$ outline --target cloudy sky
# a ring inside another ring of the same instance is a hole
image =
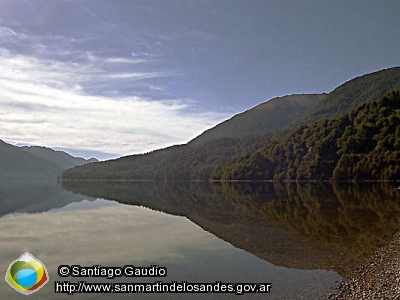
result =
[[[0,0],[0,138],[13,144],[36,144],[61,149],[86,157],[95,156],[102,159],[144,152],[188,141],[208,128],[233,115],[274,97],[288,94],[330,92],[337,86],[354,77],[381,69],[400,65],[400,2],[396,0],[300,0],[85,0]]]

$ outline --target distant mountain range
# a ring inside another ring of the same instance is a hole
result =
[[[387,178],[381,174],[390,174],[390,179],[400,176],[397,165],[373,175],[364,171],[374,164],[381,166],[386,163],[392,164],[400,154],[399,144],[395,140],[400,131],[391,132],[397,126],[398,112],[396,103],[398,94],[392,92],[390,108],[385,108],[387,103],[381,99],[371,106],[358,109],[360,105],[382,98],[386,94],[400,89],[400,66],[361,76],[346,82],[327,95],[294,95],[273,99],[236,116],[208,130],[187,144],[167,148],[140,155],[127,156],[114,160],[77,167],[65,171],[62,176],[64,180],[91,179],[170,180],[247,179],[250,173],[250,179],[266,180],[305,179],[328,180],[333,179],[333,171],[341,156],[351,159],[340,161],[341,165],[353,161],[355,165],[362,161],[358,167],[347,169],[352,174],[346,174],[342,167],[336,173],[336,179],[350,180],[357,170],[364,170],[363,176],[368,174],[368,178],[355,177],[360,180],[365,179],[375,180]],[[305,163],[311,152],[290,149],[286,153],[284,138],[289,136],[295,139],[294,143],[302,144],[303,135],[296,135],[297,130],[306,130],[305,126],[319,128],[314,140],[325,141],[340,141],[340,134],[345,134],[349,146],[344,149],[335,148],[329,149],[322,145],[314,155],[309,164]],[[278,165],[271,166],[271,157],[260,155],[266,145],[272,149],[277,142],[281,150],[274,160]],[[369,157],[380,161],[362,160],[363,153],[351,149],[352,140],[358,142],[359,148],[374,152]],[[369,120],[360,121],[361,115],[372,114],[374,109],[389,110],[384,114],[377,114]],[[376,140],[386,129],[390,131],[390,138],[385,140],[388,145],[383,146]],[[349,122],[344,125],[328,119],[346,114]],[[347,132],[336,133],[336,126],[347,126],[352,123]],[[386,156],[391,151],[390,157],[374,155],[384,148]],[[330,127],[323,131],[324,123],[313,124],[326,119]],[[372,130],[358,130],[360,126],[368,127]],[[324,159],[325,153],[335,157],[330,159]],[[251,159],[245,165],[237,162]],[[292,165],[308,166],[300,169]],[[279,170],[281,175],[277,177],[273,175]],[[375,139],[372,146],[368,144],[371,139]],[[285,160],[285,167],[278,164]],[[295,173],[299,170],[304,172],[300,175]],[[256,173],[261,176],[252,177]],[[361,114],[357,120],[357,113]],[[338,135],[331,139],[337,133]]]
[[[92,162],[97,162],[97,159],[92,158],[88,160],[81,158],[74,157],[62,151],[57,151],[43,147],[32,146],[19,147],[11,145],[0,140],[0,180],[56,180],[59,175],[64,171],[70,168],[83,165]]]

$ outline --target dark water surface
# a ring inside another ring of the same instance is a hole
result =
[[[44,263],[49,272],[50,280],[42,289],[28,297],[32,299],[258,299],[322,299],[346,276],[356,267],[367,259],[380,247],[388,243],[400,224],[400,194],[394,186],[381,184],[343,185],[315,184],[276,184],[270,183],[244,184],[104,182],[64,182],[62,187],[49,183],[2,182],[0,193],[0,269],[5,275],[9,264],[25,252],[29,252]],[[267,294],[134,294],[76,294],[71,296],[53,293],[55,282],[60,280],[115,283],[120,282],[179,282],[272,283],[271,293]],[[59,277],[57,271],[58,265],[145,266],[157,265],[168,268],[167,278],[118,278],[114,279]],[[0,299],[26,299],[24,295],[17,293],[2,280],[0,284]]]

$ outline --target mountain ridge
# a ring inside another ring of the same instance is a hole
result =
[[[64,169],[70,168],[74,166],[78,166],[93,162],[97,162],[99,161],[95,158],[86,159],[81,157],[75,157],[63,151],[55,150],[47,147],[39,146],[24,146],[19,148],[23,150],[33,154],[39,157],[41,157],[48,161],[60,166]]]
[[[207,131],[186,144],[173,146],[143,154],[127,156],[112,160],[88,165],[84,168],[75,167],[63,173],[64,180],[77,170],[81,170],[80,179],[88,179],[125,180],[163,180],[167,178],[171,180],[185,180],[189,179],[207,180],[216,166],[227,159],[245,152],[254,150],[263,145],[265,141],[272,137],[272,132],[285,126],[295,119],[300,115],[314,106],[325,94],[295,94],[287,96],[274,98],[237,115]],[[258,116],[268,120],[262,123],[263,127],[272,125],[268,119],[274,120],[274,113],[277,109],[282,111],[286,107],[293,111],[285,113],[286,117],[279,121],[280,125],[275,125],[264,132],[249,126],[242,130],[241,138],[234,137],[238,130],[219,130],[220,128],[233,123],[233,129],[241,124],[235,120],[245,120],[252,125],[254,111],[265,113]],[[275,108],[269,110],[271,106]]]
[[[302,126],[293,131],[280,140],[271,139],[260,149],[229,161],[217,168],[212,175],[213,180],[297,180],[372,181],[394,181],[400,179],[400,168],[399,164],[400,156],[400,91],[394,91],[375,101],[364,103],[348,113],[322,120]]]
[[[211,129],[184,145],[170,147],[163,150],[157,150],[147,154],[126,157],[111,161],[92,164],[67,170],[63,174],[63,179],[92,179],[111,180],[115,179],[128,180],[210,180],[213,172],[219,167],[234,157],[240,157],[246,153],[253,153],[260,149],[272,138],[280,139],[303,126],[316,120],[322,120],[348,112],[359,104],[371,102],[391,91],[400,89],[400,67],[394,67],[357,77],[344,83],[327,95],[322,96],[319,102],[302,115],[283,127],[263,132],[259,134],[252,134],[238,138],[230,137],[221,137],[220,133],[216,134],[217,138],[209,137],[211,133],[241,117],[262,108],[263,104],[235,116]],[[264,106],[271,105],[275,103],[267,101]],[[279,120],[279,115],[271,117]],[[208,134],[208,138],[203,137]],[[326,136],[321,136],[322,140]],[[285,176],[279,179],[285,179]]]
[[[353,78],[340,85],[331,92],[326,95],[323,99],[300,120],[294,124],[297,125],[301,125],[319,120],[328,118],[334,115],[339,115],[355,108],[361,104],[379,99],[388,93],[394,90],[400,90],[400,66],[380,70]]]
[[[76,158],[64,152],[54,150],[49,148],[36,146],[26,147],[20,147],[12,145],[0,140],[0,180],[56,180],[61,173],[67,169],[76,166],[85,164],[94,161],[94,159],[88,160],[81,158]]]
[[[246,136],[260,134],[269,131],[280,129],[284,127],[300,117],[306,112],[313,108],[320,101],[324,98],[326,94],[294,94],[286,96],[276,97],[271,99],[245,111],[237,114],[213,127],[207,130],[195,138],[189,141],[188,145],[193,146],[202,144],[213,139],[222,138],[240,138]]]

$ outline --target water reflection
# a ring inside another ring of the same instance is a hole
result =
[[[65,209],[58,209],[38,214],[10,214],[0,218],[0,247],[2,256],[0,267],[5,272],[9,264],[23,253],[29,251],[46,265],[50,279],[49,283],[36,293],[28,296],[32,299],[104,299],[231,299],[239,296],[228,294],[198,294],[184,295],[174,294],[166,295],[160,294],[124,295],[102,294],[78,294],[71,296],[54,293],[54,281],[59,280],[69,280],[76,282],[83,280],[90,282],[111,282],[107,278],[72,278],[62,279],[57,274],[57,269],[60,264],[90,266],[96,265],[109,266],[122,266],[128,264],[139,266],[159,265],[168,268],[168,276],[164,278],[120,278],[112,280],[112,282],[153,282],[157,280],[198,282],[273,282],[273,290],[271,295],[251,294],[240,296],[241,299],[286,299],[301,298],[310,299],[323,297],[340,278],[332,271],[308,271],[294,270],[276,266],[234,247],[202,229],[183,217],[174,216],[141,207],[121,205],[106,205],[107,201],[100,199],[88,204],[84,201],[70,205]],[[18,294],[4,282],[0,280],[0,299],[26,299],[25,295]],[[84,209],[78,209],[82,203]]]
[[[0,181],[0,217],[10,213],[16,213],[14,212],[24,213],[22,212],[35,213],[44,212],[56,208],[60,208],[72,203],[81,201],[86,198],[88,202],[95,200],[89,197],[77,194],[67,191],[53,181]]]
[[[168,268],[168,277],[164,281],[214,282],[219,280],[226,282],[273,282],[272,295],[244,295],[242,299],[322,299],[340,279],[339,275],[344,276],[375,252],[378,247],[387,244],[399,226],[400,210],[399,192],[393,186],[383,185],[274,184],[270,183],[252,184],[167,183],[141,182],[63,182],[64,187],[74,192],[69,192],[51,184],[25,184],[9,182],[0,189],[0,250],[2,255],[0,270],[6,270],[9,263],[27,251],[45,263],[50,273],[50,282],[39,293],[29,296],[33,299],[70,299],[70,295],[54,295],[54,280],[61,280],[56,273],[58,265],[65,264],[116,266],[131,264],[142,266],[157,264]],[[215,299],[216,295],[136,295],[140,299]],[[20,299],[24,297],[8,287],[4,281],[0,281],[0,299]],[[73,295],[77,299],[115,299],[115,295],[86,295]],[[133,295],[121,295],[118,299],[131,299]],[[223,299],[231,299],[233,295],[217,295]]]
[[[346,185],[314,184],[280,184],[276,183],[244,184],[172,183],[104,182],[63,182],[65,188],[94,197],[102,197],[115,200],[126,204],[143,206],[172,214],[185,216],[203,228],[230,243],[276,265],[306,270],[319,269],[333,270],[342,276],[346,276],[353,269],[368,258],[380,247],[388,243],[396,231],[400,222],[400,204],[399,193],[393,186],[380,184]]]

